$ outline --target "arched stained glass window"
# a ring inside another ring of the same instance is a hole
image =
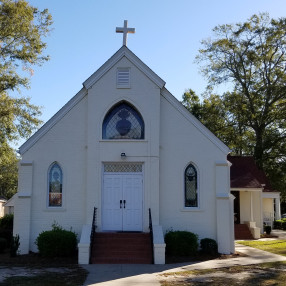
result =
[[[198,207],[198,199],[197,180],[197,171],[195,167],[191,164],[189,164],[186,169],[185,172],[185,207]]]
[[[144,122],[142,117],[139,112],[135,110],[132,106],[124,102],[121,102],[111,109],[107,114],[104,119],[102,129],[102,139],[133,139],[137,140],[144,139]]]
[[[62,205],[62,183],[63,177],[62,170],[58,163],[56,162],[50,166],[49,173],[49,179],[48,177],[49,183],[49,204],[47,204],[51,207],[61,207]]]

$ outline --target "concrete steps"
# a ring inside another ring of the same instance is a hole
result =
[[[152,246],[151,237],[149,233],[95,233],[93,244],[93,250],[91,256],[91,263],[94,264],[152,264]]]

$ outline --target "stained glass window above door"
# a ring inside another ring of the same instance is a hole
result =
[[[125,102],[121,102],[112,108],[107,114],[104,119],[102,129],[102,139],[133,139],[137,140],[144,139],[144,122],[142,117],[139,112],[130,105]]]

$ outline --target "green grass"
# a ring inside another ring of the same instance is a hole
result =
[[[269,241],[238,241],[237,243],[247,246],[253,247],[259,249],[270,252],[276,254],[284,256],[286,256],[286,240],[271,240]]]

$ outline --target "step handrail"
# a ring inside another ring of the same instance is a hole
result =
[[[93,214],[92,225],[91,229],[90,242],[90,262],[88,263],[91,263],[91,259],[92,255],[93,245],[94,237],[97,226],[96,223],[97,225],[97,209],[98,208],[94,207]]]
[[[154,265],[154,251],[153,242],[154,244],[153,239],[153,228],[152,221],[151,208],[149,208],[149,228],[151,237],[152,247],[152,262]]]

